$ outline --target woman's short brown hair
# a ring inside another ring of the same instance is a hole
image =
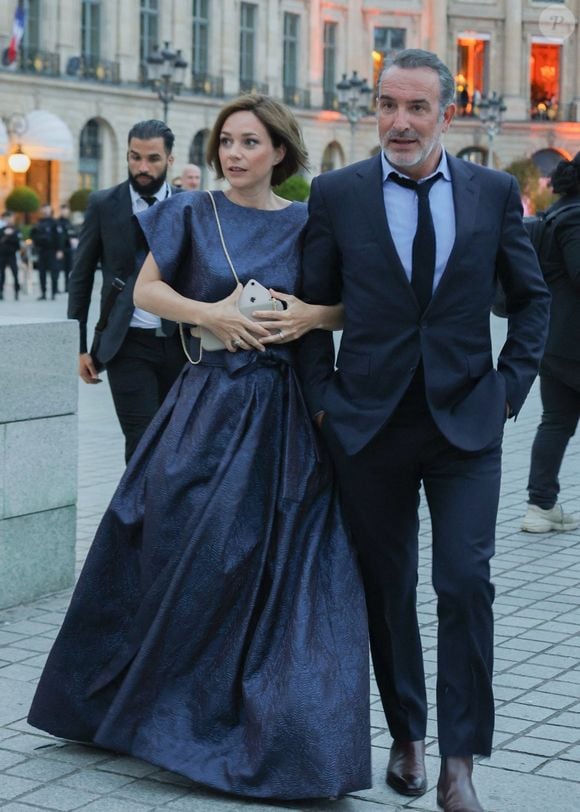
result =
[[[224,123],[232,114],[242,111],[252,112],[260,121],[268,132],[274,147],[285,146],[286,152],[281,162],[273,167],[271,186],[277,185],[307,166],[307,153],[298,123],[292,112],[285,106],[264,95],[248,94],[239,97],[228,104],[221,110],[211,131],[206,150],[206,161],[216,173],[219,179],[224,179],[224,174],[219,158],[220,138]]]

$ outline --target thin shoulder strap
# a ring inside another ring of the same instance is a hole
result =
[[[211,191],[207,190],[207,194],[209,195],[212,205],[218,230],[223,250],[232,273],[238,285],[240,281],[226,246],[219,216],[214,198]]]

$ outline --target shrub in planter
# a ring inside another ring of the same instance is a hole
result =
[[[74,192],[72,194],[69,199],[69,205],[72,212],[85,212],[88,205],[88,199],[92,190],[82,188],[84,189],[78,189]]]
[[[13,212],[27,214],[36,212],[41,207],[40,199],[35,191],[26,185],[22,185],[15,188],[7,197],[4,204],[6,209]]]
[[[273,188],[276,194],[285,199],[292,201],[305,201],[309,195],[310,185],[301,175],[293,175],[285,180],[284,182]]]

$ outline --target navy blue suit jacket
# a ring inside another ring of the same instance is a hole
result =
[[[363,448],[390,417],[405,392],[422,358],[428,404],[438,428],[453,446],[473,451],[486,447],[501,435],[507,402],[517,415],[536,375],[546,338],[550,297],[522,222],[520,196],[513,177],[447,155],[452,177],[457,236],[443,276],[426,311],[422,315],[391,238],[383,200],[381,163],[379,154],[371,159],[316,177],[312,184],[303,258],[303,296],[307,301],[329,304],[344,302],[345,324],[336,370],[331,334],[316,330],[304,337],[299,348],[299,366],[307,401],[312,414],[324,409],[329,424],[349,455]],[[504,287],[510,313],[507,338],[495,370],[492,359],[489,313],[499,276]]]
[[[87,324],[96,270],[100,267],[102,273],[101,306],[108,295],[113,279],[118,276],[125,280],[125,286],[117,298],[102,336],[99,357],[104,362],[111,360],[119,350],[126,336],[134,311],[133,292],[136,279],[145,255],[139,243],[139,230],[134,222],[129,180],[114,187],[94,192],[90,196],[69,281],[68,318],[78,320],[80,324],[80,352],[87,352]],[[171,186],[171,194],[178,190]]]

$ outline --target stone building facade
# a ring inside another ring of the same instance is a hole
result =
[[[223,101],[253,88],[290,103],[300,120],[310,154],[312,175],[369,156],[376,148],[376,128],[372,113],[352,125],[337,108],[336,83],[355,70],[372,85],[385,58],[404,47],[421,47],[436,51],[456,74],[460,111],[445,141],[450,152],[501,167],[517,157],[533,156],[545,175],[562,155],[569,157],[580,149],[580,0],[550,2],[532,0],[250,0],[21,0],[27,16],[19,57],[10,65],[6,54],[17,0],[6,0],[0,6],[0,203],[14,186],[26,182],[55,206],[78,188],[105,188],[126,176],[126,134],[136,120],[164,115],[163,105],[149,83],[152,76],[151,58],[169,42],[169,50],[180,51],[178,63],[187,62],[182,90],[168,105],[168,123],[176,134],[175,175],[186,161],[202,162],[207,133]],[[502,97],[506,108],[498,133],[481,121],[479,101],[495,92]],[[14,174],[8,166],[8,155],[19,148],[33,159],[27,174]],[[204,186],[215,184],[204,171]]]

